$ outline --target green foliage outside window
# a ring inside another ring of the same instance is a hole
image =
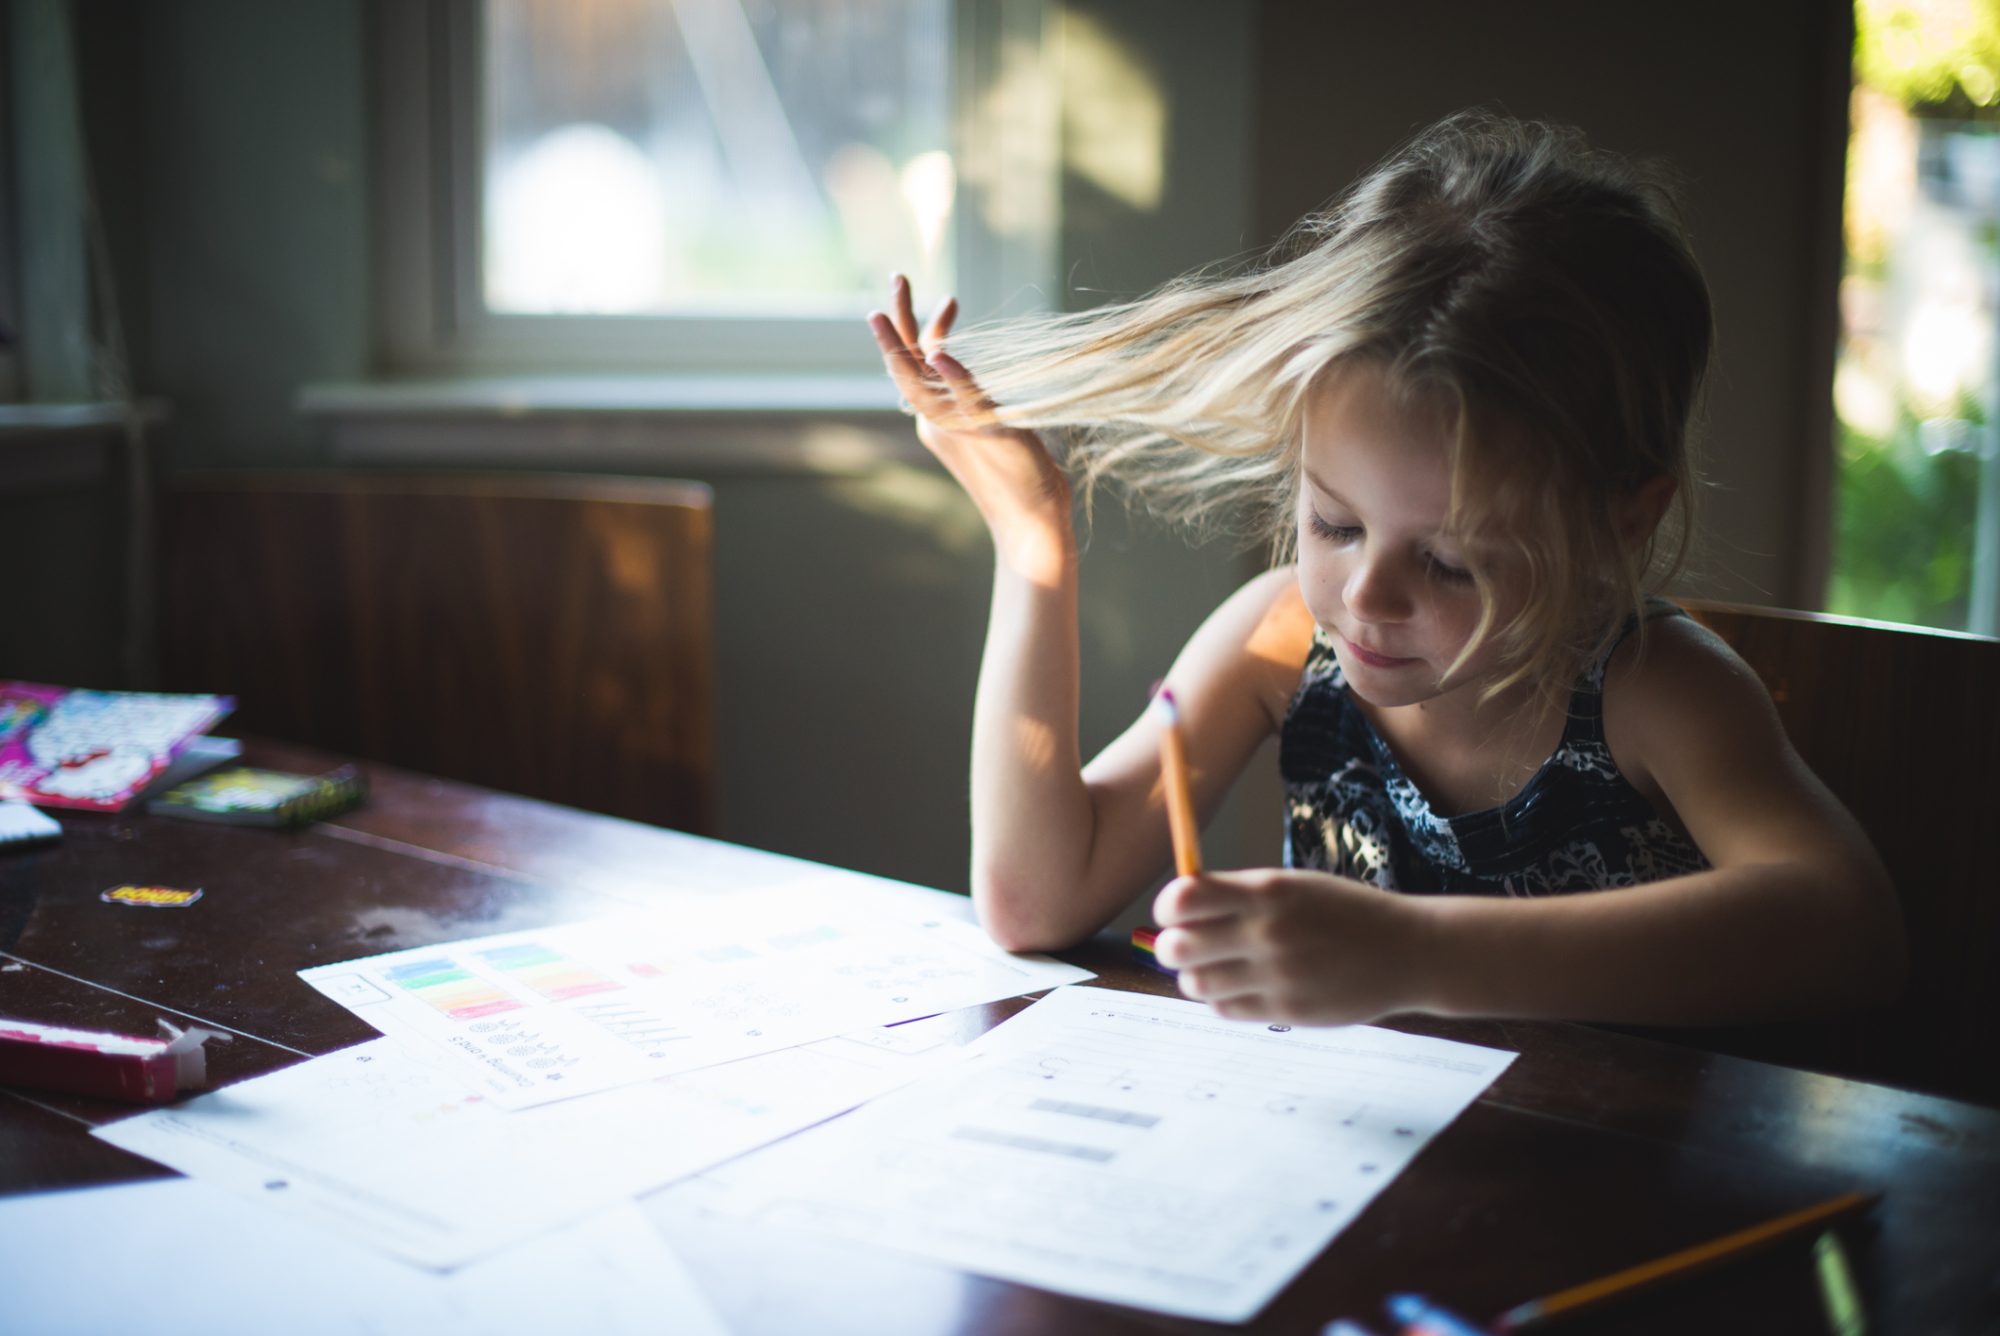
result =
[[[1842,422],[1836,519],[1836,560],[1827,591],[1827,609],[1838,614],[1920,625],[1958,628],[1966,623],[1979,462],[1971,453],[1955,452],[1932,456],[1890,440],[1869,437]],[[1904,442],[1914,442],[1917,424],[1905,414],[1899,434]]]
[[[1982,402],[1992,390],[1963,384],[1943,402],[1909,384],[1900,342],[1907,331],[1883,323],[1908,249],[1899,249],[1897,222],[1881,210],[1880,161],[1863,161],[1861,143],[1868,115],[1900,117],[1912,157],[1920,140],[1937,146],[1943,131],[1962,136],[2000,131],[2000,0],[1857,0],[1854,68],[1857,90],[1848,177],[1846,274],[1842,305],[1857,301],[1869,317],[1845,310],[1841,374],[1868,381],[1874,413],[1840,412],[1833,554],[1826,604],[1833,613],[1953,628],[1967,625],[1980,464],[1977,453],[1987,415]],[[1966,214],[1962,234],[1989,276],[2000,271],[1993,221]],[[1905,163],[1909,183],[1916,181],[1916,162]]]
[[[1894,97],[1908,108],[1935,107],[1960,116],[1966,107],[1992,107],[2000,102],[2000,0],[1857,0],[1854,66],[1856,81]]]

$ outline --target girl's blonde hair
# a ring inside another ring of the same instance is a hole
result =
[[[1508,547],[1530,571],[1528,603],[1502,625],[1495,625],[1493,587],[1474,565],[1484,615],[1462,661],[1487,634],[1498,637],[1502,670],[1491,692],[1521,682],[1556,691],[1617,631],[1619,608],[1635,608],[1685,560],[1695,482],[1688,437],[1712,341],[1710,300],[1666,182],[1655,172],[1587,145],[1577,130],[1463,112],[1422,131],[1323,211],[1302,219],[1265,258],[1243,271],[1209,270],[1179,278],[1147,297],[1086,312],[970,331],[954,338],[954,353],[972,367],[1008,423],[1061,431],[1086,498],[1100,481],[1115,481],[1154,513],[1207,530],[1249,527],[1285,559],[1294,540],[1304,406],[1315,384],[1340,368],[1371,361],[1409,401],[1441,407],[1452,425],[1450,529]],[[1636,551],[1619,531],[1620,500],[1660,475],[1675,480],[1673,513]]]

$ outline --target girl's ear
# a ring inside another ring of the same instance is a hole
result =
[[[1671,474],[1658,474],[1632,488],[1619,498],[1614,507],[1614,517],[1621,542],[1629,548],[1638,547],[1650,538],[1677,492],[1678,482]]]

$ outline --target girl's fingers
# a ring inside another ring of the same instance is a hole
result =
[[[986,396],[968,369],[944,352],[937,352],[931,355],[925,365],[950,395],[961,428],[980,429],[997,425],[995,406]]]
[[[1179,971],[1177,983],[1182,993],[1189,998],[1218,1005],[1258,995],[1262,986],[1247,962],[1228,961]]]
[[[996,408],[981,389],[969,370],[947,353],[939,351],[931,354],[925,363],[949,388],[962,411],[982,419],[990,419]]]
[[[884,364],[899,393],[919,412],[931,417],[950,409],[950,395],[915,350],[905,343],[887,315],[873,311],[869,316],[869,325],[884,359]]]
[[[927,365],[956,389],[965,388],[976,392],[977,388],[970,371],[949,354],[940,350],[932,353],[925,359]]]
[[[904,340],[889,316],[879,311],[869,313],[868,324],[892,376],[902,373],[921,379],[928,377],[929,371],[918,352]]]
[[[1247,955],[1250,944],[1247,922],[1237,915],[1161,929],[1155,943],[1156,957],[1161,965],[1178,970],[1208,966],[1220,961],[1244,959]]]
[[[1198,877],[1181,877],[1169,882],[1156,897],[1153,909],[1155,921],[1166,928],[1236,915],[1247,909],[1249,901],[1246,893],[1211,875]]]
[[[955,297],[947,296],[935,310],[920,342],[921,351],[927,356],[936,353],[949,333],[959,311]]]
[[[871,311],[867,317],[870,330],[886,360],[892,361],[892,372],[894,359],[910,359],[911,352],[896,329],[890,317],[882,311]]]
[[[892,277],[892,294],[891,315],[897,331],[906,345],[913,349],[917,348],[920,342],[917,323],[912,302],[912,294],[907,277],[898,273]]]
[[[867,321],[889,372],[900,394],[919,415],[953,430],[975,429],[992,423],[993,406],[964,366],[937,348],[954,323],[959,310],[955,298],[946,298],[935,311],[921,340],[917,334],[908,281],[899,274],[893,280],[892,310],[871,312]]]

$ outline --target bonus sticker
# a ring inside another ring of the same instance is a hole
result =
[[[158,886],[122,885],[102,891],[99,898],[102,902],[152,907],[181,908],[192,904],[202,897],[202,889],[180,889]]]

